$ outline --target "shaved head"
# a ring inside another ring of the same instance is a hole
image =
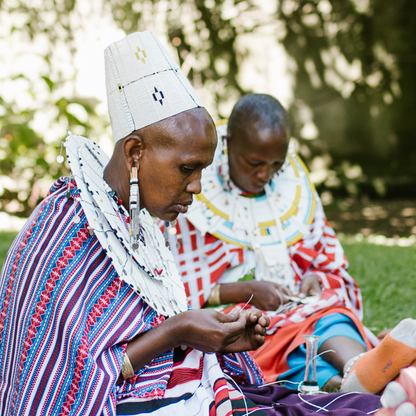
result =
[[[280,131],[282,130],[286,132],[287,140],[290,136],[290,130],[287,112],[278,100],[271,96],[266,94],[248,94],[240,99],[234,107],[228,121],[228,135],[243,141],[249,131],[250,133],[254,130],[265,130]]]
[[[145,141],[147,146],[169,148],[175,144],[173,138],[180,139],[172,133],[176,130],[180,130],[186,133],[191,132],[191,128],[190,119],[199,124],[210,124],[214,130],[215,129],[215,125],[211,117],[204,107],[198,107],[178,114],[157,122],[133,132],[125,138],[117,142],[114,151],[123,151],[123,141],[132,136],[139,136]]]

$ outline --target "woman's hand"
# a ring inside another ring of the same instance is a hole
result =
[[[244,333],[246,324],[246,317],[237,310],[234,310],[228,314],[211,309],[190,310],[174,317],[180,321],[177,335],[180,344],[208,353],[217,352],[221,351],[230,344],[236,342],[240,336]]]
[[[269,281],[242,281],[244,282],[239,282],[221,285],[221,301],[224,303],[244,303],[248,301],[253,294],[253,298],[249,303],[262,310],[276,310],[279,306],[288,302],[291,294],[287,288]]]
[[[298,296],[302,298],[307,297],[305,296],[320,294],[322,290],[320,282],[318,275],[314,274],[310,274],[306,276],[305,276],[302,281],[300,287],[299,293]]]
[[[235,309],[227,314],[210,310],[205,309],[189,311],[179,315],[182,317],[181,330],[181,335],[183,338],[180,342],[181,345],[185,345],[207,353],[216,352],[237,352],[256,349],[264,343],[264,337],[269,322],[269,318],[256,309],[243,310]]]
[[[245,332],[246,322],[246,315],[236,310],[231,313],[227,314],[210,309],[194,310],[184,312],[171,317],[153,328],[137,336],[127,344],[127,353],[133,366],[134,371],[136,372],[160,354],[170,349],[183,345],[191,347],[207,353],[219,352],[231,344],[236,342]],[[256,331],[260,334],[262,331],[258,328]],[[253,340],[254,344],[259,341]]]
[[[235,309],[228,314],[210,309],[203,309],[184,312],[167,319],[156,327],[139,335],[129,342],[126,350],[135,372],[141,368],[163,352],[181,345],[191,347],[206,353],[223,352],[238,352],[257,348],[263,344],[266,329],[269,324],[269,318],[263,315],[257,310],[252,309],[245,311]],[[122,382],[121,375],[118,384]]]
[[[246,323],[244,331],[234,343],[230,344],[221,351],[224,353],[229,353],[247,351],[256,349],[263,345],[267,328],[270,324],[270,320],[268,316],[264,315],[257,309],[247,309],[240,312],[241,316],[245,316]]]

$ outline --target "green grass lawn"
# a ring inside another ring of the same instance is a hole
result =
[[[364,323],[376,333],[384,328],[393,327],[401,320],[406,317],[416,318],[416,269],[414,265],[416,258],[416,247],[380,246],[362,242],[353,243],[344,241],[343,246],[350,263],[350,272],[361,288],[364,302]],[[4,259],[16,233],[2,233],[0,235],[0,267],[2,267]]]
[[[0,269],[2,269],[3,264],[9,248],[17,234],[16,232],[0,232]]]
[[[416,260],[416,247],[381,246],[365,243],[343,243],[344,250],[350,263],[349,271],[361,288],[364,307],[364,324],[375,332],[389,327],[393,327],[401,320],[407,317],[416,318],[416,269],[414,265]]]

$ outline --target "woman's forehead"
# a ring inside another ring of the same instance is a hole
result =
[[[286,132],[283,130],[278,130],[264,129],[257,134],[238,141],[238,145],[237,148],[233,148],[229,151],[237,150],[236,151],[242,153],[248,157],[269,160],[267,159],[279,160],[285,158],[288,146],[288,140]]]
[[[195,109],[189,110],[156,123],[142,130],[148,141],[154,142],[154,144],[168,146],[178,144],[182,142],[187,142],[194,136],[205,137],[210,141],[216,136],[215,127],[210,116],[204,108],[199,108]]]
[[[210,118],[203,115],[192,114],[191,112],[186,112],[178,116],[172,117],[172,119],[165,129],[165,140],[167,140],[174,146],[179,148],[184,147],[191,147],[196,145],[201,146],[205,146],[209,148],[213,147],[215,150],[217,138],[215,127]]]

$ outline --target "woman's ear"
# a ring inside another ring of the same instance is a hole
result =
[[[139,167],[140,162],[143,155],[144,147],[144,140],[138,133],[133,133],[126,137],[123,144],[124,146],[124,155],[125,163],[130,171],[132,165]]]

